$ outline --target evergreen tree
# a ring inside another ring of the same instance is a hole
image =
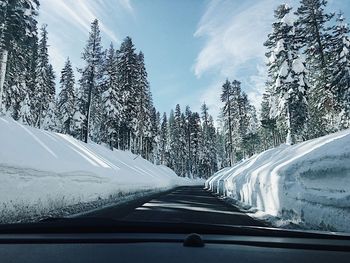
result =
[[[165,112],[163,114],[161,125],[159,140],[160,156],[160,164],[167,165],[167,159],[166,157],[168,153],[168,125],[167,116]]]
[[[0,0],[0,51],[0,114],[3,109],[2,103],[3,101],[3,92],[9,58],[15,59],[17,56],[15,50],[28,50],[28,41],[36,35],[36,23],[37,25],[36,17],[38,13],[37,10],[40,3],[36,0]],[[25,59],[21,62],[24,63]]]
[[[43,25],[41,29],[41,37],[39,42],[38,51],[38,59],[36,71],[35,90],[36,95],[33,101],[33,106],[35,110],[34,114],[35,122],[36,127],[40,128],[45,117],[49,109],[49,105],[54,102],[55,92],[55,77],[52,66],[49,62],[48,47],[48,38],[47,25]]]
[[[137,120],[137,113],[136,109],[137,105],[137,92],[138,68],[138,63],[137,56],[135,53],[135,48],[131,38],[127,36],[122,43],[118,53],[118,73],[120,89],[120,94],[123,106],[121,116],[122,116],[121,123],[120,133],[121,141],[121,149],[131,149],[131,142],[135,137],[136,128]]]
[[[348,25],[346,22],[341,12],[337,18],[337,24],[333,28],[333,34],[331,50],[332,55],[331,64],[331,75],[330,85],[333,96],[335,99],[335,105],[336,111],[340,113],[341,119],[341,124],[342,128],[350,128],[350,44],[349,31]]]
[[[207,106],[204,102],[201,107],[202,123],[201,145],[200,156],[199,155],[200,163],[200,173],[201,177],[206,178],[210,177],[217,169],[217,154],[215,146],[216,138],[216,131],[214,126],[212,117],[209,115]]]
[[[150,145],[144,145],[147,140],[149,144],[152,140],[154,145],[154,140],[157,139],[157,118],[155,108],[153,111],[152,101],[147,77],[147,73],[144,62],[144,56],[142,52],[140,52],[137,57],[137,70],[138,74],[136,82],[137,84],[135,91],[136,93],[136,107],[135,109],[137,118],[136,119],[136,123],[135,132],[137,144],[136,149],[136,153],[141,153],[144,157],[148,155],[150,149]],[[148,150],[145,149],[148,148]]]
[[[241,83],[235,79],[231,84],[227,79],[223,87],[221,97],[222,102],[224,102],[223,112],[224,122],[224,130],[225,134],[229,160],[231,166],[235,163],[237,156],[238,158],[237,154],[240,149],[241,139],[239,131],[240,123],[240,113],[239,106],[241,95]]]
[[[64,67],[61,72],[61,78],[60,80],[61,90],[58,96],[57,105],[57,116],[58,120],[57,121],[60,127],[59,131],[66,134],[72,134],[73,117],[74,113],[75,93],[75,82],[73,69],[70,61],[68,57]]]
[[[119,148],[119,144],[120,116],[122,107],[121,102],[120,93],[120,89],[118,81],[117,57],[117,53],[114,48],[112,42],[108,51],[105,66],[105,73],[103,87],[104,91],[102,95],[103,112],[102,133],[102,140],[106,143],[113,149],[112,147]]]
[[[85,109],[86,111],[86,101],[84,98],[84,90],[82,90],[82,87],[79,87],[75,92],[76,95],[74,103],[74,112],[72,118],[72,134],[75,138],[83,141],[85,138],[85,134],[84,125],[86,122],[85,117],[86,119]]]
[[[81,109],[81,114],[85,115],[84,119],[84,123],[82,128],[83,134],[83,139],[87,144],[90,134],[94,129],[98,129],[100,127],[96,127],[99,123],[98,117],[101,104],[101,91],[100,89],[102,77],[103,61],[104,55],[102,49],[99,25],[97,18],[92,23],[87,43],[82,54],[82,58],[85,64],[83,68],[79,70],[82,76],[80,80],[81,90],[82,96],[78,99],[82,99],[81,104],[85,105]]]
[[[196,177],[200,177],[201,176],[200,171],[200,162],[201,140],[202,131],[201,126],[201,120],[200,116],[198,112],[192,112],[189,122],[190,127],[189,125],[190,132],[189,130],[190,156],[190,162],[191,174]]]
[[[53,131],[58,131],[57,118],[57,110],[56,105],[54,102],[50,102],[47,109],[45,116],[42,123],[42,128],[46,130]]]
[[[271,89],[274,102],[270,113],[272,118],[277,118],[278,122],[282,123],[282,127],[286,129],[287,133],[286,140],[286,144],[291,144],[301,140],[305,127],[308,116],[307,113],[307,105],[306,94],[308,87],[306,79],[306,73],[305,64],[299,53],[299,47],[295,40],[294,22],[290,16],[291,9],[287,4],[278,6],[275,12],[275,17],[278,21],[273,24],[273,33],[269,35],[269,39],[265,45],[270,48],[269,57],[270,57],[269,68],[269,72],[271,80]]]
[[[312,138],[324,135],[330,131],[334,117],[333,98],[330,88],[329,81],[329,61],[330,57],[329,50],[331,38],[328,25],[333,15],[325,12],[327,1],[323,0],[301,0],[300,3],[301,4],[295,13],[297,15],[296,28],[296,38],[303,48],[305,52],[309,73],[308,80],[312,89],[310,90],[309,109],[311,121],[310,126],[312,130],[308,131]]]
[[[19,120],[20,122],[27,125],[31,125],[33,121],[31,111],[31,101],[30,99],[28,89],[24,99],[21,103],[20,107]]]

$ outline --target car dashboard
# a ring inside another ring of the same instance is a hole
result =
[[[350,240],[335,240],[312,238],[298,238],[284,237],[204,234],[197,235],[174,233],[38,233],[10,234],[0,234],[0,254],[1,262],[121,262],[180,262],[184,263],[189,262],[193,263],[198,262],[285,262],[349,262]],[[194,242],[187,242],[192,236],[195,236]]]

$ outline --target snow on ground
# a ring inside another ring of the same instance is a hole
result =
[[[282,145],[274,149],[270,149],[238,163],[231,168],[224,168],[216,173],[206,181],[206,187],[241,206],[248,211],[251,216],[271,221],[273,225],[283,227],[298,226],[304,228],[350,232],[350,130],[346,130],[290,146]]]
[[[95,203],[95,207],[99,205],[109,203],[105,200],[114,201],[130,194],[164,190],[180,185],[204,183],[201,180],[196,181],[178,177],[172,170],[164,166],[155,165],[146,160],[131,153],[117,150],[112,151],[106,147],[93,143],[86,144],[67,135],[45,131],[23,125],[9,118],[0,118],[0,222],[10,222],[14,220],[22,220],[16,217],[45,217],[51,210],[75,207],[82,203]]]

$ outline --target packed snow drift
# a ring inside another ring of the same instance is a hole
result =
[[[41,130],[23,125],[9,118],[0,118],[0,222],[21,221],[21,217],[26,217],[27,220],[43,217],[55,210],[77,205],[82,203],[97,202],[97,205],[106,204],[102,200],[119,199],[123,196],[134,194],[168,189],[178,185],[194,184],[204,182],[191,180],[179,177],[170,169],[164,166],[155,165],[141,157],[128,152],[116,150],[112,151],[106,147],[93,143],[86,144],[67,135]],[[70,212],[82,211],[74,209]]]
[[[246,210],[254,217],[270,220],[275,226],[285,227],[298,225],[304,228],[350,232],[350,130],[345,130],[333,134],[290,146],[284,145],[263,152],[238,163],[233,167],[220,170],[206,181],[206,187],[234,202]]]

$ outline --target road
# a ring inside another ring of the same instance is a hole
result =
[[[130,221],[174,222],[175,223],[183,222],[192,223],[219,224],[265,226],[262,222],[256,220],[241,212],[235,207],[227,204],[210,193],[204,190],[202,186],[188,186],[184,187],[180,187],[164,193],[158,194],[129,202],[125,204],[113,206],[86,214],[85,217],[101,217],[125,220]]]

